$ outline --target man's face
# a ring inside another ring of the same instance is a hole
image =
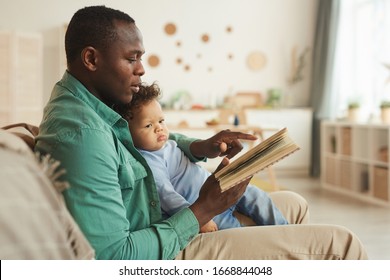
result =
[[[114,104],[126,104],[130,102],[133,95],[138,92],[141,81],[141,77],[145,72],[141,60],[141,58],[145,51],[143,45],[142,36],[136,25],[122,22],[116,22],[118,38],[105,50],[100,50],[97,57],[96,70],[93,77],[93,82],[94,86],[93,90],[95,95],[110,107]]]

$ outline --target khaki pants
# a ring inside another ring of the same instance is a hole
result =
[[[308,225],[309,217],[307,202],[302,197],[295,193],[287,191],[280,191],[269,194],[276,205],[285,216],[290,224],[281,226],[250,226],[219,231],[211,233],[200,234],[175,258],[181,260],[204,259],[230,260],[233,259],[241,260],[245,259],[274,260],[281,259],[285,260],[294,259],[314,260],[335,259],[367,259],[366,253],[359,239],[350,231],[344,227],[332,225]]]

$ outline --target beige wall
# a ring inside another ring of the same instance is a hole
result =
[[[147,52],[144,59],[147,72],[143,79],[148,82],[158,81],[163,90],[165,101],[177,91],[186,90],[191,94],[194,102],[207,104],[226,95],[241,91],[259,91],[265,93],[270,87],[278,87],[293,95],[289,105],[306,105],[308,101],[310,82],[310,62],[304,70],[305,79],[293,87],[288,87],[287,80],[290,69],[290,51],[295,47],[300,51],[307,47],[312,48],[314,35],[317,0],[154,0],[125,0],[105,1],[69,0],[65,1],[43,0],[26,1],[22,0],[5,1],[0,0],[0,29],[42,33],[44,40],[44,73],[43,90],[44,102],[48,98],[52,85],[61,77],[60,52],[62,41],[59,30],[68,22],[75,11],[83,6],[106,3],[107,6],[120,9],[130,14],[136,21],[144,36],[144,42]],[[259,71],[251,71],[246,64],[247,55],[253,51],[260,51],[266,56],[266,66]],[[147,65],[147,57],[152,54],[159,55],[161,63],[159,67],[153,69]],[[178,27],[176,35],[166,36],[163,27],[167,22],[174,22]],[[185,71],[183,65],[175,63],[178,56],[191,67],[191,71]],[[210,41],[206,44],[199,39],[205,32],[210,36]],[[233,28],[231,33],[226,32],[227,25]],[[175,45],[178,41],[182,42],[180,48]],[[227,55],[233,55],[230,60]]]

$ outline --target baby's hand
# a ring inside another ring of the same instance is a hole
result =
[[[201,227],[200,232],[203,233],[209,232],[213,232],[218,230],[217,224],[212,220],[211,220],[203,226]]]

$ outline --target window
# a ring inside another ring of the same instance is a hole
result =
[[[390,100],[390,0],[342,0],[341,7],[336,52],[336,60],[335,67],[337,100],[334,101],[339,115],[342,115],[345,111],[349,102],[360,102],[364,120],[365,119],[379,114],[379,105],[382,100]]]

